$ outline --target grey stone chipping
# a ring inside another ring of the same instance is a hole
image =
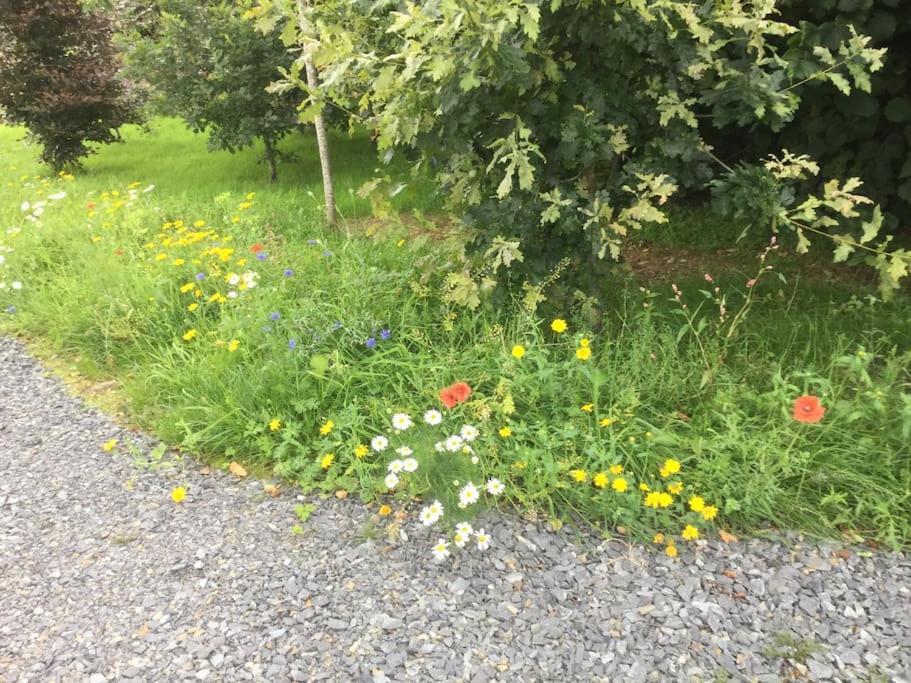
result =
[[[363,533],[371,513],[356,501],[312,498],[317,508],[297,535],[291,533],[296,495],[265,496],[262,483],[212,471],[189,459],[151,468],[145,463],[155,441],[124,429],[72,396],[14,341],[0,338],[0,681],[466,681],[648,681],[907,680],[911,667],[911,558],[886,552],[868,558],[791,538],[780,543],[756,540],[726,545],[714,541],[686,547],[676,561],[636,544],[551,532],[520,519],[487,512],[481,521],[495,543],[488,552],[466,551],[439,565],[430,560],[429,549],[438,533],[407,522],[408,542],[392,542]],[[99,446],[111,437],[137,445],[133,455],[105,453]],[[168,497],[175,484],[187,485],[187,500],[176,506]]]

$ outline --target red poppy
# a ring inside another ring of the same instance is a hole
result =
[[[93,210],[96,208],[96,204],[93,202],[89,202],[86,204],[86,208],[89,210]]]
[[[114,254],[117,256],[122,256],[124,255],[124,251],[122,248],[118,248],[114,250]]]
[[[810,395],[805,395],[796,399],[793,406],[793,411],[792,415],[795,420],[803,423],[814,424],[819,422],[823,419],[826,409],[821,403],[818,397]]]
[[[264,249],[263,245],[259,243],[255,243],[250,247],[250,251],[255,254],[257,254],[263,251]]]
[[[445,407],[450,409],[454,407],[458,402],[455,397],[453,393],[452,387],[447,387],[440,390],[439,395],[441,401]]]
[[[459,382],[452,385],[450,388],[455,399],[459,403],[463,402],[468,399],[471,393],[471,388],[467,383]]]

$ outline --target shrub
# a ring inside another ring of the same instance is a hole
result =
[[[87,143],[109,143],[119,140],[119,129],[123,124],[139,122],[139,102],[128,85],[119,75],[121,64],[111,41],[112,33],[110,22],[99,13],[83,11],[78,0],[36,0],[25,2],[3,0],[0,4],[0,108],[9,122],[24,125],[42,147],[41,159],[58,171],[92,152]]]

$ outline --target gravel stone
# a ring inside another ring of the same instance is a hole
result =
[[[262,482],[238,478],[169,453],[156,466],[150,456],[155,440],[121,426],[67,393],[16,341],[0,338],[0,681],[343,681],[387,683],[402,681],[711,681],[726,671],[732,680],[770,682],[802,676],[812,681],[909,680],[911,664],[911,557],[883,552],[866,559],[794,536],[725,544],[711,540],[686,546],[677,561],[623,540],[604,541],[569,530],[553,532],[516,518],[485,512],[477,522],[494,540],[489,552],[465,551],[438,565],[428,553],[439,532],[408,521],[404,528],[408,541],[362,538],[371,513],[354,500],[303,498],[317,507],[299,534],[292,534],[298,496],[264,496]],[[186,486],[187,499],[178,506],[169,499],[172,487]],[[132,448],[105,453],[100,446],[111,437]],[[802,643],[815,645],[805,661],[795,652]]]

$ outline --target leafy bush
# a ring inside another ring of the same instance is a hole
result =
[[[520,242],[521,254],[513,263],[540,280],[564,257],[573,256],[576,271],[598,272],[584,266],[607,256],[618,259],[624,239],[647,224],[666,221],[662,207],[680,186],[701,187],[721,168],[708,152],[720,129],[731,125],[743,132],[759,121],[777,130],[796,116],[800,102],[800,81],[808,77],[863,91],[870,90],[870,73],[881,67],[882,51],[869,48],[869,38],[850,33],[831,50],[810,42],[788,43],[798,28],[777,19],[775,3],[686,3],[669,0],[646,2],[551,2],[544,5],[490,0],[398,6],[341,2],[314,2],[300,23],[297,2],[262,0],[257,11],[264,26],[273,25],[276,14],[288,17],[287,35],[296,34],[296,42],[323,70],[324,89],[314,94],[292,71],[286,80],[310,94],[312,108],[332,100],[361,115],[375,128],[381,154],[416,150],[421,168],[433,170],[447,192],[451,207],[465,217],[489,275],[489,250],[500,240]]]
[[[243,7],[235,3],[212,0],[201,2],[182,0],[158,0],[157,5],[160,14],[155,31],[145,36],[135,32],[126,36],[131,71],[151,84],[158,95],[159,106],[164,112],[181,117],[193,131],[208,132],[210,147],[232,151],[249,146],[257,139],[262,141],[271,179],[277,178],[278,142],[297,125],[297,107],[301,98],[292,92],[280,93],[268,91],[270,84],[279,78],[279,69],[291,67],[292,59],[276,35],[259,33],[243,15]]]
[[[800,87],[803,113],[778,130],[758,125],[748,137],[733,129],[718,146],[726,158],[753,158],[784,147],[796,153],[810,154],[831,175],[838,177],[859,177],[865,180],[866,192],[888,212],[887,228],[894,231],[911,225],[911,70],[911,5],[894,0],[861,0],[846,2],[782,2],[782,20],[800,28],[790,39],[796,49],[784,56],[794,62],[796,77],[810,77],[816,65],[801,60],[804,45],[819,45],[831,50],[851,35],[852,28],[871,37],[873,46],[887,48],[883,69],[871,76],[871,91],[852,90],[836,80],[836,89],[811,80]]]
[[[8,122],[24,125],[42,147],[41,159],[58,171],[92,152],[87,143],[109,143],[119,140],[119,129],[123,124],[139,122],[139,102],[126,82],[120,78],[120,61],[111,41],[111,23],[99,12],[84,12],[78,0],[36,0],[29,2],[4,1],[0,5],[0,109]]]

